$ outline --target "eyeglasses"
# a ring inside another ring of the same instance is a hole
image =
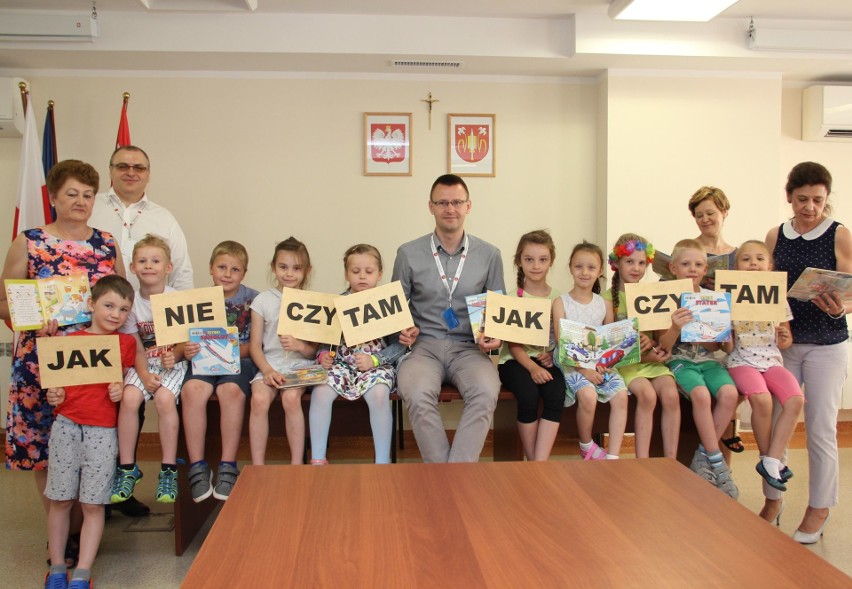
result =
[[[441,209],[446,209],[450,206],[456,209],[460,208],[469,202],[469,198],[468,200],[455,200],[449,201],[445,200],[433,201],[430,200],[431,204],[432,204]]]
[[[132,169],[135,172],[140,174],[148,171],[149,167],[145,165],[141,164],[135,164],[119,163],[117,164],[110,164],[110,167],[116,169],[122,173]]]

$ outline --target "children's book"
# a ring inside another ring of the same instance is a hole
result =
[[[240,374],[240,346],[237,326],[224,328],[215,327],[189,328],[189,341],[200,344],[200,351],[191,359],[193,375],[215,375]]]
[[[484,332],[485,309],[487,293],[481,293],[465,297],[472,331],[474,339],[474,343],[478,343],[480,337]],[[495,290],[496,293],[503,294],[503,290]]]
[[[729,292],[708,292],[685,293],[681,294],[681,306],[691,310],[694,319],[681,329],[680,338],[682,342],[704,343],[729,341],[731,337],[731,297]]]
[[[640,362],[638,320],[634,318],[599,326],[591,326],[565,319],[560,319],[559,340],[557,356],[560,365],[586,368],[594,370],[600,367],[607,369]]]
[[[53,276],[41,279],[19,280],[13,279],[5,280],[5,287],[13,330],[20,331],[38,329],[44,324],[54,319],[62,326],[91,322],[91,316],[88,310],[88,301],[90,297],[90,285],[87,271],[80,271],[64,276]]]
[[[308,367],[282,373],[285,378],[285,383],[277,388],[290,388],[317,385],[327,383],[328,374],[326,370],[319,365],[313,365]]]
[[[716,270],[727,270],[731,269],[734,262],[732,254],[721,254],[717,255],[707,255],[707,267],[706,278],[714,279]],[[656,251],[652,266],[653,271],[660,276],[661,280],[676,280],[674,274],[670,271],[669,266],[672,259],[671,255],[659,251]]]
[[[804,301],[809,301],[824,293],[837,293],[842,300],[852,300],[852,274],[841,272],[808,267],[801,274],[787,294],[788,298],[793,298]]]

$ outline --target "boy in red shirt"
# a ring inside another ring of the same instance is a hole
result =
[[[104,527],[105,504],[109,504],[118,450],[117,435],[117,402],[122,398],[123,382],[47,389],[47,401],[55,406],[56,417],[50,436],[48,474],[45,495],[50,501],[48,520],[49,551],[51,566],[44,582],[47,589],[85,589],[91,587],[90,571],[100,543]],[[124,324],[132,307],[134,292],[132,286],[121,276],[111,275],[102,278],[94,285],[88,305],[92,316],[91,326],[67,336],[112,335]],[[83,511],[79,562],[69,584],[65,558],[65,545],[67,540],[72,506],[78,499]],[[118,333],[120,343],[121,363],[124,370],[133,365],[136,353],[136,340],[132,335]]]

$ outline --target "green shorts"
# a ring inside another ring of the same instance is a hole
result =
[[[672,360],[668,365],[674,375],[680,393],[688,399],[695,388],[701,386],[707,387],[713,398],[717,397],[718,392],[721,387],[727,385],[735,386],[734,382],[727,370],[723,365],[715,361],[694,362],[687,360]]]

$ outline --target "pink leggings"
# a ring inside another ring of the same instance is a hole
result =
[[[747,399],[751,394],[768,392],[777,399],[783,406],[790,397],[803,395],[800,385],[792,373],[782,366],[773,366],[762,372],[751,366],[737,366],[728,369],[730,375],[734,381],[737,389]]]

